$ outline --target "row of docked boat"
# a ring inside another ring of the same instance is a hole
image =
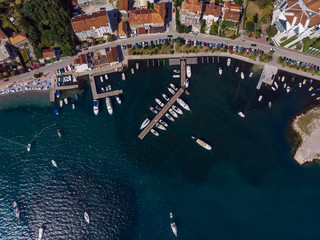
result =
[[[109,79],[107,74],[104,75],[104,79],[103,79],[103,76],[100,76],[100,81],[103,82],[105,81],[103,80],[105,79],[106,80],[108,80]]]
[[[59,101],[59,105],[61,109],[65,103],[66,106],[69,103],[68,98],[64,98],[63,101],[61,98]],[[54,109],[55,114],[58,115],[59,115],[59,113],[58,109]],[[75,109],[75,105],[73,102],[71,105],[73,110]],[[73,95],[75,96],[75,100],[78,100],[78,96],[77,94]],[[60,97],[60,93],[61,92],[57,91],[57,97]]]
[[[109,114],[112,115],[113,113],[113,109],[111,99],[110,97],[106,97],[105,100],[106,106]],[[99,100],[94,100],[93,103],[93,111],[95,115],[98,115],[99,111]],[[121,104],[122,102],[119,96],[118,95],[115,97],[117,102],[119,103],[117,104]]]
[[[103,87],[101,87],[101,91],[103,92],[107,92],[112,90],[111,85],[106,86],[105,88]]]

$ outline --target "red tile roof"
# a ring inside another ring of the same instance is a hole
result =
[[[23,41],[27,39],[26,35],[24,34],[26,33],[21,32],[17,34],[12,37],[9,38],[12,45],[14,45]]]
[[[115,47],[111,47],[109,51],[107,52],[108,60],[109,63],[118,62],[119,62],[119,61],[116,49]]]
[[[109,23],[106,10],[102,10],[102,11],[95,12],[91,14],[83,14],[73,17],[71,21],[74,31],[80,32],[85,31],[91,30],[95,28],[97,29],[101,27],[105,26]]]
[[[220,17],[221,11],[221,7],[219,6],[215,6],[214,2],[210,2],[210,4],[206,4],[205,7],[205,11],[204,9],[203,15],[210,16],[208,15],[212,15],[216,17]]]
[[[227,20],[236,22],[240,21],[240,12],[230,11],[229,12],[225,12],[224,16],[224,20]]]
[[[136,30],[138,30],[138,34],[146,34],[146,31],[144,27],[141,27]]]
[[[128,9],[128,0],[119,0],[118,10],[121,11],[128,11],[129,7]]]
[[[202,6],[203,2],[198,0],[185,0],[183,3],[182,14],[186,14],[187,12],[189,13],[193,13],[199,16],[202,11]]]
[[[45,49],[42,51],[43,57],[44,58],[51,58],[55,57],[54,50],[55,49]]]
[[[154,9],[145,9],[133,10],[129,11],[129,24],[131,25],[144,24],[164,24],[165,20],[165,3],[155,3],[154,5]]]

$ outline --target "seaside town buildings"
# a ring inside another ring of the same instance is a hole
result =
[[[186,26],[190,26],[192,25],[197,26],[199,25],[203,10],[203,2],[198,0],[185,0],[182,4],[180,14],[180,23]]]
[[[229,1],[228,1],[224,3],[223,10],[223,20],[225,20],[235,22],[239,22],[241,17],[241,5],[237,4],[234,4]]]
[[[218,21],[221,15],[221,8],[220,6],[216,6],[214,2],[210,2],[209,4],[205,4],[205,9],[203,13],[203,19],[206,20],[206,26],[210,28],[210,27],[213,23]]]

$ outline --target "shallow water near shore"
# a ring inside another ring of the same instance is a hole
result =
[[[122,81],[120,73],[108,74],[109,80],[102,82],[97,78],[97,90],[111,83],[112,89],[124,89],[121,106],[112,98],[114,112],[111,117],[107,112],[104,99],[100,101],[100,113],[95,117],[92,110],[92,96],[90,88],[76,103],[76,108],[73,112],[70,104],[59,109],[59,116],[54,115],[53,109],[59,105],[37,107],[18,105],[18,109],[0,110],[1,137],[0,142],[0,239],[35,239],[41,226],[46,225],[45,239],[175,239],[170,227],[169,211],[173,213],[178,230],[178,239],[317,239],[320,233],[318,225],[320,189],[320,169],[317,163],[299,167],[290,154],[291,147],[286,136],[291,119],[314,101],[308,91],[309,83],[299,90],[298,83],[304,79],[296,75],[293,83],[291,74],[283,73],[294,88],[288,95],[279,82],[279,90],[275,92],[264,85],[259,92],[256,88],[261,70],[255,69],[253,77],[247,78],[253,65],[232,59],[231,67],[226,67],[226,58],[220,58],[220,64],[216,63],[193,65],[189,96],[182,96],[192,109],[174,122],[164,119],[169,125],[167,132],[159,130],[160,136],[156,137],[149,133],[142,141],[138,139],[140,125],[144,119],[153,117],[153,113],[147,108],[155,104],[154,98],[161,98],[162,93],[169,95],[167,88],[170,82],[179,84],[178,80],[172,78],[174,66],[147,67],[147,63],[140,60],[140,69],[133,75],[128,71],[126,81]],[[190,138],[194,135],[213,145],[213,151],[207,151],[199,146]],[[15,199],[21,207],[21,218],[16,220],[12,211],[12,203]],[[31,139],[44,128],[56,123],[33,140],[31,152],[26,152],[26,146]],[[83,217],[84,210],[90,215],[90,225],[86,224]],[[247,114],[245,119],[238,117],[239,110]],[[51,165],[52,158],[58,163],[58,170]],[[223,66],[223,75],[219,76],[218,67]],[[57,129],[61,129],[62,139],[56,134]],[[239,77],[242,70],[245,75],[244,81]],[[271,109],[267,107],[269,100],[273,103]],[[9,142],[4,139],[12,140],[24,145]],[[236,66],[240,67],[239,73],[235,73]],[[262,101],[258,102],[259,95],[263,95]],[[314,83],[314,89],[320,83]]]

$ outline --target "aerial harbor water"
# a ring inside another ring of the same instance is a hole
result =
[[[147,118],[155,116],[149,109],[163,93],[169,95],[167,88],[171,82],[179,86],[179,79],[172,78],[174,66],[147,67],[146,63],[141,60],[139,69],[133,74],[128,69],[125,82],[121,80],[121,73],[108,74],[109,79],[102,82],[97,78],[97,90],[110,84],[114,90],[123,89],[120,105],[112,97],[113,115],[109,115],[103,99],[100,103],[100,112],[96,117],[92,110],[92,95],[90,89],[84,92],[78,100],[70,99],[68,106],[46,105],[41,96],[29,96],[28,104],[21,98],[12,96],[0,97],[0,123],[1,127],[0,142],[0,224],[0,239],[35,239],[41,226],[45,226],[44,239],[131,239],[138,240],[152,239],[159,240],[175,239],[170,227],[169,213],[172,212],[178,231],[178,239],[317,239],[320,233],[319,227],[320,169],[318,163],[300,166],[294,160],[292,154],[294,141],[289,126],[292,118],[317,101],[309,93],[309,81],[299,89],[299,83],[304,79],[296,75],[293,83],[290,73],[280,73],[293,90],[287,94],[280,80],[278,91],[273,91],[270,86],[262,86],[260,90],[256,88],[261,71],[258,67],[233,59],[228,67],[226,58],[220,58],[220,63],[192,65],[192,75],[189,88],[190,95],[183,94],[181,98],[192,108],[173,122],[165,121],[170,125],[156,137],[149,133],[142,141],[138,138],[141,123]],[[200,147],[190,136],[203,139],[213,147],[208,151]],[[12,208],[13,200],[19,204],[21,212],[19,221],[14,215]],[[30,153],[26,151],[26,146],[35,135]],[[90,224],[84,222],[84,211],[90,216]],[[59,116],[54,115],[54,108],[59,108]],[[238,117],[239,110],[245,114],[245,118]],[[223,75],[219,75],[218,68],[223,68]],[[61,131],[62,138],[57,136],[57,129]],[[314,90],[320,86],[313,81]],[[57,168],[52,165],[52,159],[56,162]],[[71,103],[77,107],[72,111]],[[262,101],[257,101],[262,94]],[[272,101],[272,108],[267,106]],[[238,65],[239,71],[234,73]],[[241,79],[241,71],[245,77]],[[250,71],[254,75],[249,78]]]

